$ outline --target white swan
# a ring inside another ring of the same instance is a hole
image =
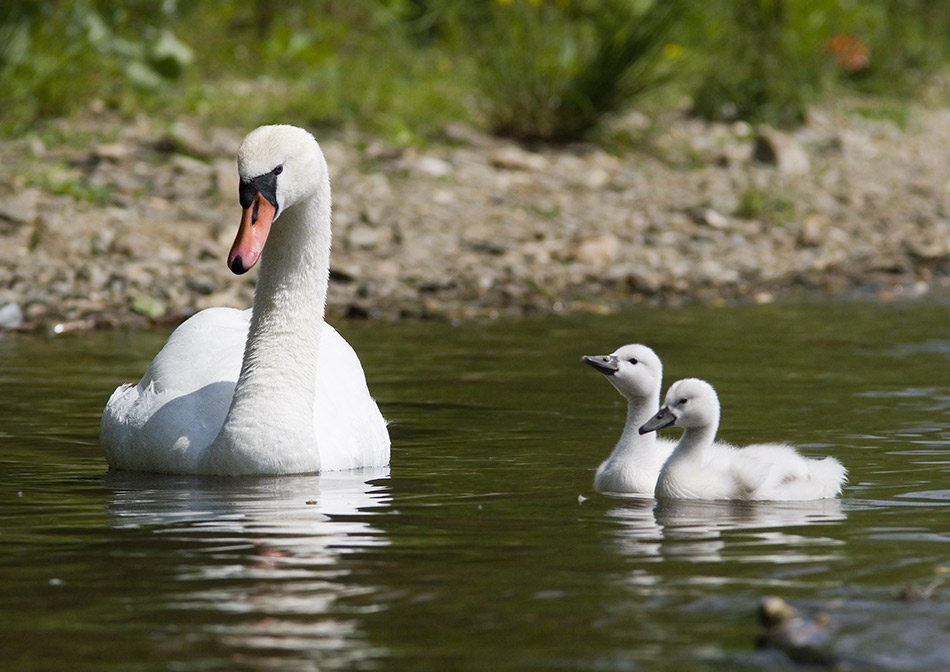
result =
[[[213,308],[199,312],[176,329],[137,385],[121,385],[110,398],[102,416],[100,441],[111,469],[186,474],[234,475],[306,473],[388,465],[390,456],[390,442],[385,421],[369,393],[359,358],[346,341],[323,318],[328,284],[331,237],[330,185],[326,161],[314,137],[302,129],[278,124],[257,128],[243,140],[238,155],[242,220],[227,262],[233,273],[245,273],[260,257],[261,265],[252,310]]]
[[[709,383],[695,378],[679,380],[670,387],[662,407],[639,431],[645,433],[673,425],[685,428],[684,433],[672,454],[661,470],[655,490],[656,497],[717,500],[810,500],[834,497],[839,494],[846,477],[846,470],[836,458],[811,459],[801,456],[791,445],[773,443],[752,445],[742,448],[714,442],[720,419],[720,404],[715,391]]]
[[[642,434],[637,431],[659,408],[662,380],[662,363],[653,350],[642,344],[627,344],[609,355],[583,356],[582,361],[604,374],[609,381],[627,401],[627,416],[622,435],[608,458],[599,465],[594,478],[594,487],[597,492],[641,495],[652,497],[660,470],[676,445],[675,441],[657,437],[654,433]]]

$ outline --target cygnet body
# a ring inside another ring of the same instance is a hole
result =
[[[602,373],[627,401],[627,415],[624,430],[610,456],[600,464],[595,474],[594,489],[600,492],[630,495],[653,496],[659,471],[677,443],[660,437],[652,433],[642,434],[637,430],[659,409],[662,380],[662,364],[655,352],[645,345],[628,344],[608,355],[584,356],[581,360]]]
[[[755,444],[742,448],[714,441],[720,420],[720,404],[714,388],[706,381],[690,378],[678,381],[671,386],[659,411],[639,429],[640,433],[650,433],[668,426],[682,427],[685,431],[673,452],[660,471],[655,492],[656,497],[691,499],[722,500],[769,500],[780,501],[824,499],[838,496],[846,479],[846,469],[832,456],[821,459],[805,458],[791,445],[777,443]]]

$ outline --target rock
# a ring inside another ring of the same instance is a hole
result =
[[[214,292],[216,288],[215,284],[209,278],[201,278],[192,276],[186,279],[186,286],[193,292],[200,295],[208,295]]]
[[[346,242],[349,247],[359,249],[370,249],[375,248],[382,244],[387,235],[386,230],[375,228],[370,226],[357,224],[350,228],[346,235]]]
[[[536,172],[545,170],[548,166],[548,161],[542,155],[524,150],[514,145],[506,145],[490,152],[489,158],[492,165],[498,168]]]
[[[208,148],[203,131],[197,126],[182,120],[178,120],[173,125],[167,139],[175,151],[193,156],[206,156],[208,153]]]
[[[610,172],[601,168],[594,167],[587,171],[583,175],[583,183],[586,188],[593,190],[597,190],[605,188],[610,182]]]
[[[97,158],[117,163],[129,158],[133,153],[133,149],[128,144],[120,143],[104,143],[96,146],[93,150],[93,155]]]
[[[130,309],[135,313],[151,319],[157,319],[166,313],[167,308],[163,302],[151,296],[141,296],[133,299],[130,303]]]
[[[589,266],[600,267],[607,266],[619,257],[621,242],[613,233],[608,232],[582,239],[577,245],[574,257],[580,262]]]
[[[694,221],[701,224],[704,224],[715,229],[725,229],[729,227],[730,221],[728,218],[712,208],[700,208],[692,213]]]
[[[240,185],[240,181],[237,166],[234,160],[219,159],[214,161],[212,165],[213,180],[216,191],[225,200],[232,199],[236,204]]]
[[[799,241],[802,245],[809,246],[820,246],[825,239],[828,231],[831,226],[831,221],[829,217],[822,213],[812,213],[805,217],[801,223],[799,235]]]
[[[16,302],[10,302],[0,306],[0,328],[7,329],[19,329],[23,324],[23,320],[24,316],[21,307]]]
[[[484,148],[496,145],[499,142],[493,137],[479,131],[470,125],[460,122],[449,122],[444,126],[443,131],[445,138],[452,142],[468,145],[474,147]]]
[[[0,219],[16,224],[27,224],[34,221],[38,215],[41,192],[34,188],[26,188],[9,195],[5,195],[0,201]]]
[[[767,127],[761,127],[757,136],[753,153],[754,158],[763,163],[775,165],[782,174],[791,176],[808,174],[811,169],[811,163],[807,153],[799,142],[790,136]]]
[[[415,163],[414,167],[416,171],[424,175],[437,178],[449,175],[453,169],[451,164],[441,159],[431,156],[421,156]]]
[[[828,636],[827,617],[810,618],[778,596],[766,596],[761,599],[758,612],[759,620],[764,630],[763,634],[759,636],[756,643],[759,648],[775,648],[783,651],[796,663],[814,665],[831,666],[838,663],[839,659],[824,649]]]
[[[194,176],[203,176],[207,175],[209,171],[208,164],[201,160],[182,154],[175,154],[172,159],[172,164],[176,171]]]

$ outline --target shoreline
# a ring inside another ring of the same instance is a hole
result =
[[[444,141],[422,148],[393,146],[376,139],[337,133],[318,138],[330,165],[335,229],[327,319],[475,319],[568,311],[611,312],[641,304],[764,302],[807,295],[913,297],[950,288],[950,109],[915,109],[907,128],[853,114],[813,111],[806,125],[788,134],[738,123],[707,123],[674,115],[657,123],[635,114],[617,122],[616,137],[645,137],[635,148],[615,156],[594,145],[530,148],[458,125],[446,127]],[[67,139],[58,143],[34,137],[0,141],[0,326],[0,330],[60,332],[133,325],[172,324],[207,306],[250,307],[256,272],[237,278],[224,262],[239,219],[235,152],[243,134],[179,121],[164,131],[144,117],[124,124],[106,115],[53,124],[42,137]]]

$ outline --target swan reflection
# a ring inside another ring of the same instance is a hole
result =
[[[722,561],[727,542],[722,533],[740,530],[744,533],[735,537],[734,543],[743,545],[742,560],[780,563],[827,559],[833,549],[844,542],[825,536],[801,536],[799,528],[813,524],[844,520],[846,516],[838,499],[792,502],[762,502],[714,501],[665,499],[658,501],[647,498],[629,498],[606,514],[620,524],[616,528],[617,542],[624,554],[642,556],[667,556],[695,562],[715,562]]]
[[[184,610],[187,621],[199,623],[197,634],[224,645],[228,655],[251,659],[257,669],[286,668],[288,664],[345,665],[371,655],[355,611],[340,604],[340,600],[373,591],[371,586],[351,580],[347,557],[363,548],[389,545],[386,535],[366,521],[375,509],[387,509],[391,500],[385,482],[389,475],[389,467],[303,476],[222,479],[111,473],[105,479],[112,523],[115,528],[150,532],[148,552],[172,553],[177,560],[174,579],[157,587],[155,598],[177,620]]]

